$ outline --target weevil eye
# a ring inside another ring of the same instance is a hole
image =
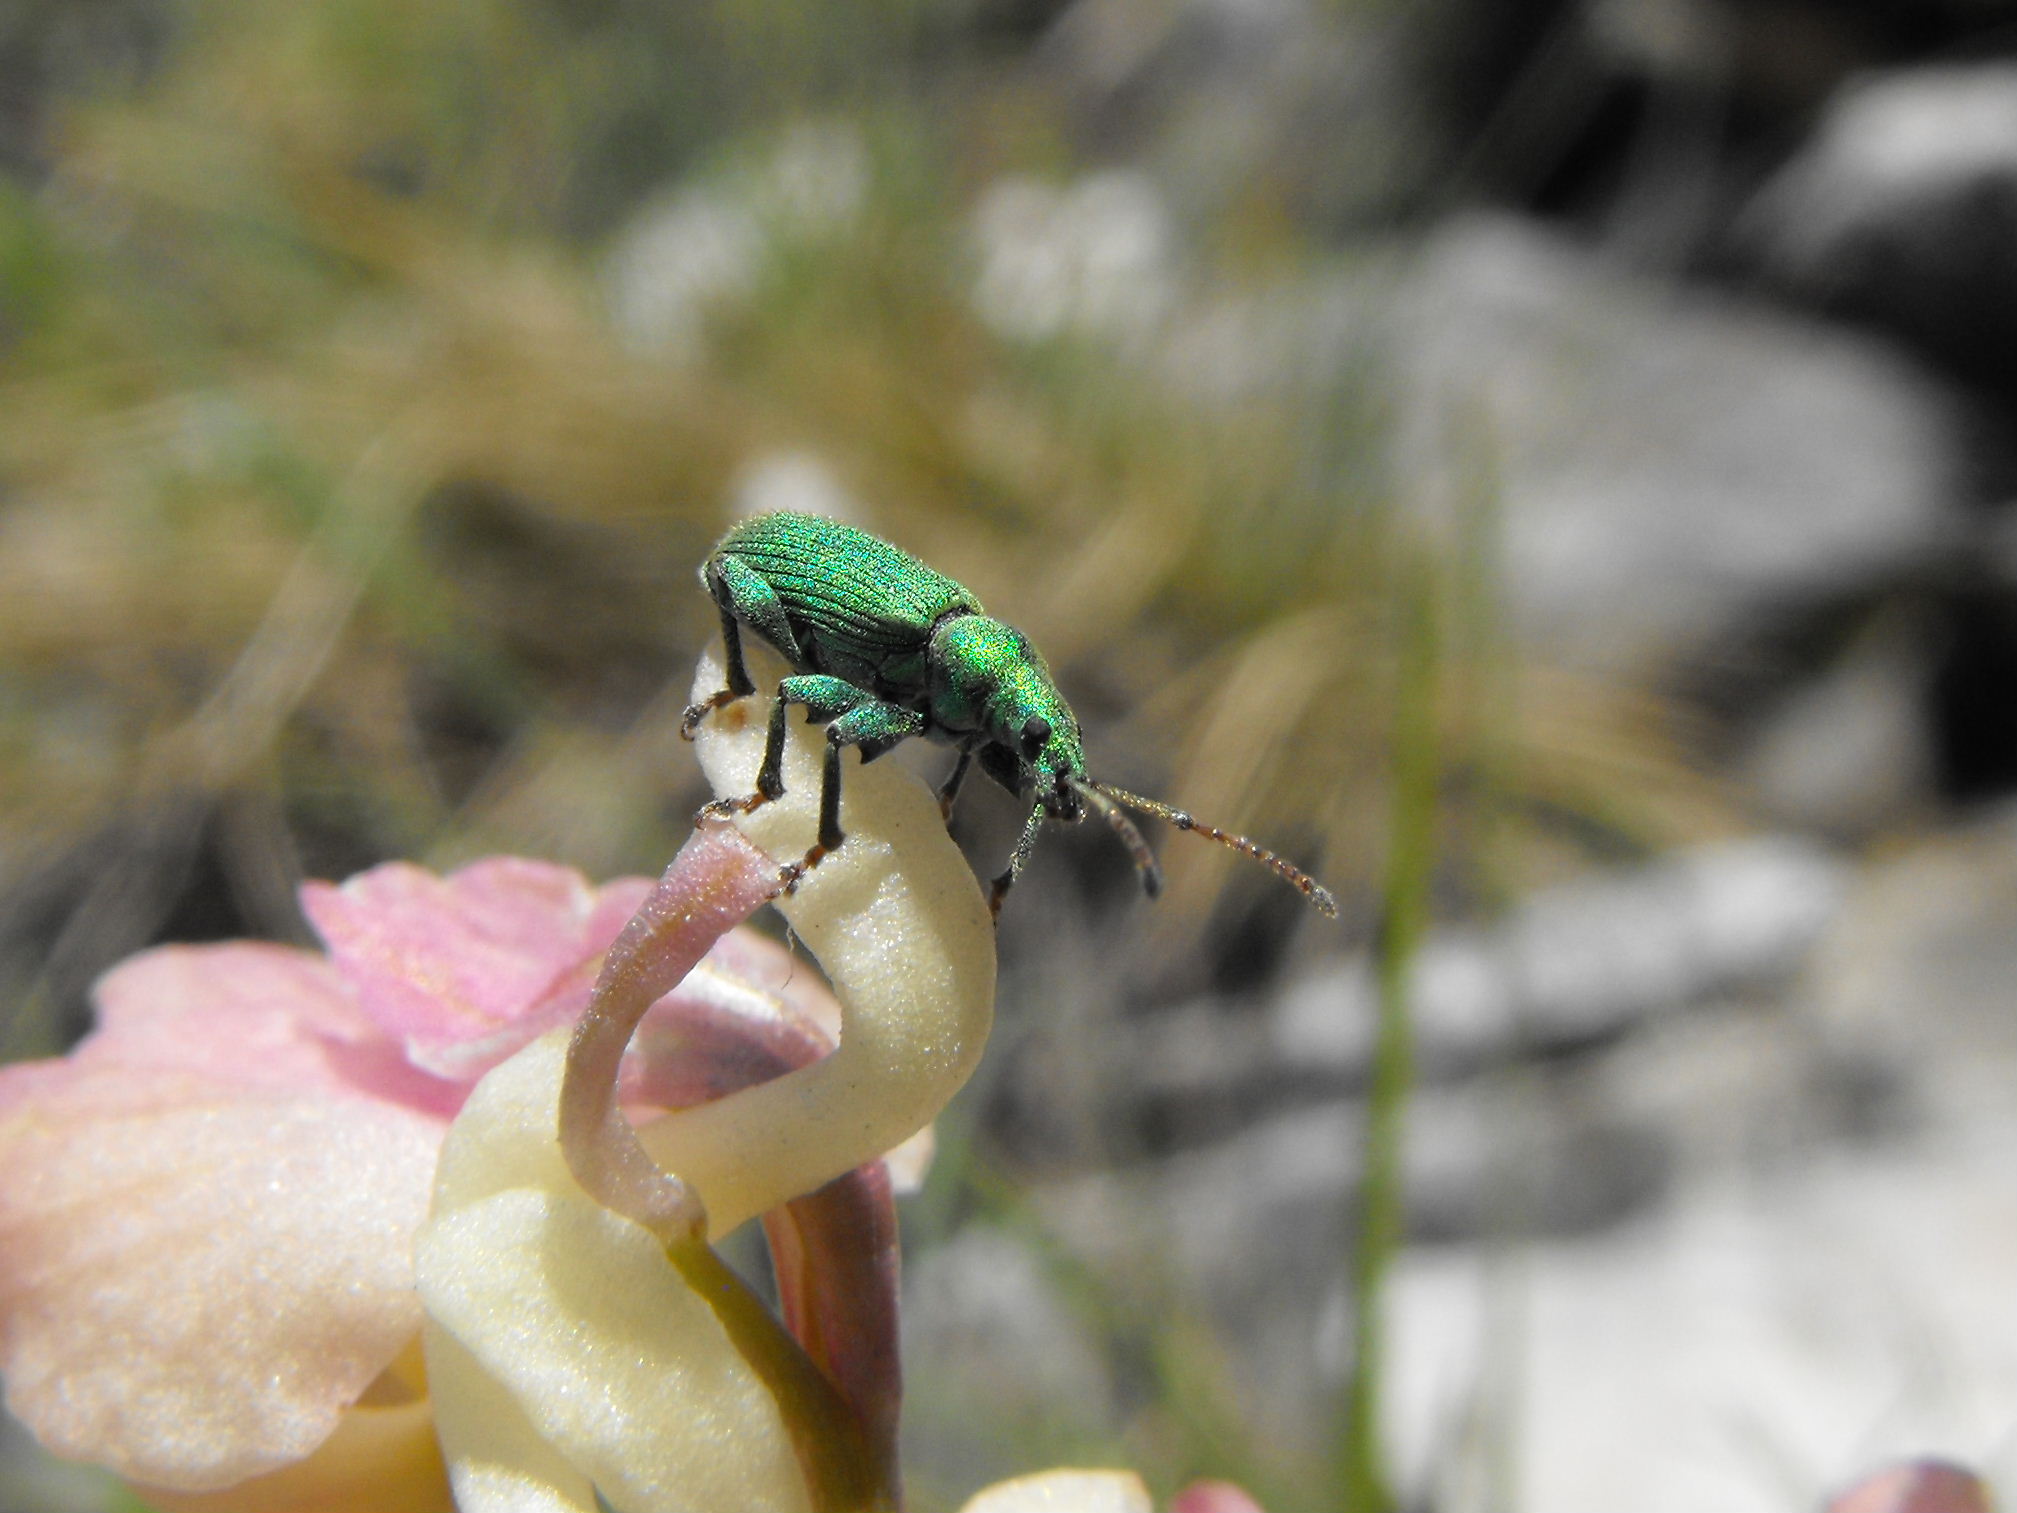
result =
[[[1032,715],[1025,721],[1020,734],[1020,744],[1023,757],[1033,760],[1039,753],[1052,734],[1052,726],[1042,715]]]

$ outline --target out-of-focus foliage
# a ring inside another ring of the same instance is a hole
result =
[[[695,651],[715,625],[693,569],[735,508],[832,504],[965,581],[1042,646],[1087,723],[1096,774],[1166,796],[1311,864],[1367,917],[1384,852],[1402,583],[1428,555],[1451,620],[1442,723],[1445,848],[1543,872],[1595,844],[1634,847],[1712,820],[1715,806],[1680,774],[1656,703],[1518,662],[1493,607],[1491,458],[1463,468],[1471,497],[1422,501],[1389,461],[1389,396],[1376,353],[1334,375],[1228,390],[1211,382],[1216,300],[1285,283],[1325,261],[1300,207],[1321,199],[1260,163],[1220,199],[1178,184],[1145,217],[1136,180],[1104,174],[1032,37],[1056,7],[1005,0],[714,0],[157,0],[46,0],[0,17],[0,78],[23,103],[0,118],[0,978],[6,1054],[51,1051],[75,1029],[89,979],[152,938],[299,933],[293,884],[401,855],[447,864],[491,850],[555,857],[594,875],[656,870],[676,849],[701,789],[676,729]],[[1068,924],[1135,946],[1074,952],[1143,991],[1196,965],[1220,891],[1267,902],[1268,937],[1305,918],[1295,898],[1211,848],[1159,835],[1172,895],[1126,933],[1084,901],[1126,895],[1133,878],[1108,837],[1045,846],[1100,872],[1064,904],[1026,883],[1003,933]],[[1247,1446],[1212,1348],[1146,1306],[1132,1328],[1162,1393],[1137,1446],[1170,1474],[1232,1470],[1292,1487],[1299,1474]],[[1131,257],[1162,234],[1183,253],[1109,271],[1107,304],[1079,309],[1069,273],[1030,283],[1074,218],[1105,225]],[[1002,846],[1006,803],[980,797],[961,821]],[[999,235],[1038,239],[1020,274],[989,261]],[[1171,334],[1197,338],[1189,374],[1167,356]],[[1459,864],[1440,885],[1491,889]]]
[[[1395,486],[1382,464],[1380,374],[1221,405],[1185,394],[1096,336],[1005,336],[976,309],[972,207],[1002,170],[1069,167],[1068,135],[1002,28],[950,4],[653,6],[620,0],[332,0],[307,6],[208,0],[150,12],[126,69],[46,70],[22,168],[0,183],[0,763],[6,995],[69,1006],[92,971],[161,930],[290,929],[292,880],[392,854],[454,856],[492,847],[562,856],[594,872],[652,867],[671,850],[695,789],[671,731],[693,648],[712,626],[691,572],[731,507],[808,471],[867,523],[964,579],[1044,646],[1092,724],[1100,769],[1285,845],[1348,886],[1377,860]],[[1497,697],[1543,700],[1549,739],[1506,768],[1537,811],[1591,815],[1631,798],[1620,833],[1647,833],[1641,768],[1660,748],[1653,713],[1496,663]],[[1259,276],[1308,252],[1252,204],[1250,226],[1196,227],[1224,277]],[[1229,873],[1179,843],[1165,933],[1198,915]],[[23,29],[47,42],[67,25],[58,6]]]

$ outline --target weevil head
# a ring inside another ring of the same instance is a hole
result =
[[[944,621],[933,634],[930,662],[933,717],[948,733],[984,736],[980,754],[983,770],[1013,792],[1032,796],[1053,819],[1078,820],[1084,812],[1076,783],[1085,773],[1079,726],[1042,657],[1021,631],[982,615],[961,615]]]

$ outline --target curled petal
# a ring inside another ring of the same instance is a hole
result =
[[[542,1435],[506,1386],[450,1330],[430,1321],[424,1332],[431,1378],[437,1387],[436,1424],[444,1449],[451,1457],[451,1477],[458,1513],[606,1513],[588,1476]]]
[[[916,778],[892,764],[847,760],[841,821],[848,838],[777,905],[824,970],[844,1010],[839,1048],[817,1063],[741,1093],[665,1118],[642,1133],[649,1154],[701,1192],[715,1236],[883,1154],[927,1125],[972,1072],[992,1022],[995,940],[986,905],[964,857],[948,838],[935,798]],[[823,743],[802,724],[791,727],[785,762],[785,796],[737,819],[738,829],[775,858],[795,861],[815,839]],[[753,793],[765,737],[755,698],[718,709],[698,733],[699,758],[718,794]],[[704,657],[694,687],[703,698],[722,682],[718,665]]]
[[[890,1174],[879,1160],[848,1173],[764,1216],[783,1321],[852,1413],[874,1481],[895,1485],[901,1376],[897,1345],[898,1234]],[[816,977],[778,948],[745,931],[732,931],[644,1016],[625,1063],[640,1070],[630,1091],[662,1109],[682,1110],[772,1079],[830,1054],[840,1008]],[[670,952],[653,921],[664,915],[681,932],[705,916],[687,901],[694,887],[719,866],[723,900],[735,897],[745,846],[732,831],[709,829],[687,843],[654,898],[610,955],[613,965],[599,985],[591,1023],[614,1011],[612,1000],[646,998],[698,943]],[[608,1061],[623,1033],[620,1013],[608,1026],[588,1024],[571,1045],[569,1081],[576,1095],[596,1092],[577,1117],[587,1126],[568,1134],[569,1091],[563,1089],[563,1144],[588,1143],[575,1176],[602,1200],[627,1212],[622,1186],[606,1168],[612,1157],[594,1127],[607,1117]],[[649,939],[660,951],[653,971],[629,990],[618,990],[624,953],[639,954]],[[767,896],[773,885],[767,865],[750,880]],[[647,1196],[633,1216],[649,1222],[651,1202]],[[595,1078],[599,1092],[576,1083],[584,1075]],[[641,1182],[664,1181],[653,1169]],[[611,1042],[595,1049],[591,1036]]]
[[[571,1172],[591,1198],[645,1225],[667,1241],[686,1241],[701,1233],[707,1219],[692,1184],[652,1163],[620,1108],[621,1069],[637,1026],[656,1001],[692,973],[709,948],[779,890],[776,870],[737,831],[719,825],[700,828],[690,838],[610,950],[598,978],[588,1011],[574,1027],[559,1106],[558,1140]],[[437,1207],[459,1201],[454,1168],[445,1166]]]
[[[647,1012],[632,1039],[621,1086],[622,1101],[645,1123],[667,1110],[708,1102],[829,1053],[839,1036],[842,1010],[823,980],[795,955],[750,930],[735,930],[722,937],[672,994]],[[895,1194],[906,1195],[920,1189],[934,1154],[933,1127],[927,1125],[883,1156]]]
[[[653,1002],[698,964],[705,946],[775,891],[778,865],[804,854],[816,824],[818,754],[803,727],[790,732],[786,795],[735,827],[703,826],[614,946],[563,1063],[558,1034],[530,1045],[480,1082],[443,1148],[433,1213],[418,1246],[431,1375],[459,1504],[469,1513],[582,1508],[591,1489],[627,1513],[894,1506],[893,1234],[886,1188],[851,1181],[796,1206],[781,1231],[785,1300],[813,1354],[795,1344],[708,1250],[703,1238],[830,1185],[927,1125],[978,1060],[993,1011],[993,932],[980,892],[923,785],[890,767],[850,769],[843,821],[850,837],[781,907],[834,983],[842,1008],[839,1048],[807,1061],[818,1041],[785,1005],[755,1014],[701,970],[682,1011],[661,1007],[651,1035],[699,1062],[652,1091],[718,1093],[633,1133],[616,1100],[652,1085],[652,1073],[619,1083],[619,1055]],[[764,739],[741,706],[729,706],[703,732],[702,759],[719,789],[738,795],[753,785]],[[856,1311],[805,1273],[840,1247],[867,1249],[867,1268],[851,1274],[871,1301]],[[721,677],[703,665],[703,693]]]
[[[898,1234],[891,1173],[881,1160],[857,1168],[763,1216],[784,1323],[853,1412],[881,1482],[895,1484],[901,1375],[897,1344]],[[721,1098],[814,1062],[831,1052],[840,1009],[813,973],[777,947],[746,931],[733,931],[683,978],[676,993],[656,1002],[631,1039],[632,1096],[673,1111]],[[691,886],[693,854],[726,842],[733,832],[697,836],[668,871],[665,892],[676,899]],[[899,1148],[907,1154],[929,1149],[929,1129]],[[581,1039],[570,1052],[572,1071],[580,1071]]]

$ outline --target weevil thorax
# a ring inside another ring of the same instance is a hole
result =
[[[1079,726],[1041,655],[1020,631],[986,615],[964,614],[946,618],[934,629],[929,660],[933,718],[948,731],[983,734],[1015,757],[1038,802],[1055,818],[1073,820],[1081,818],[1081,801],[1070,781],[1085,775]]]

